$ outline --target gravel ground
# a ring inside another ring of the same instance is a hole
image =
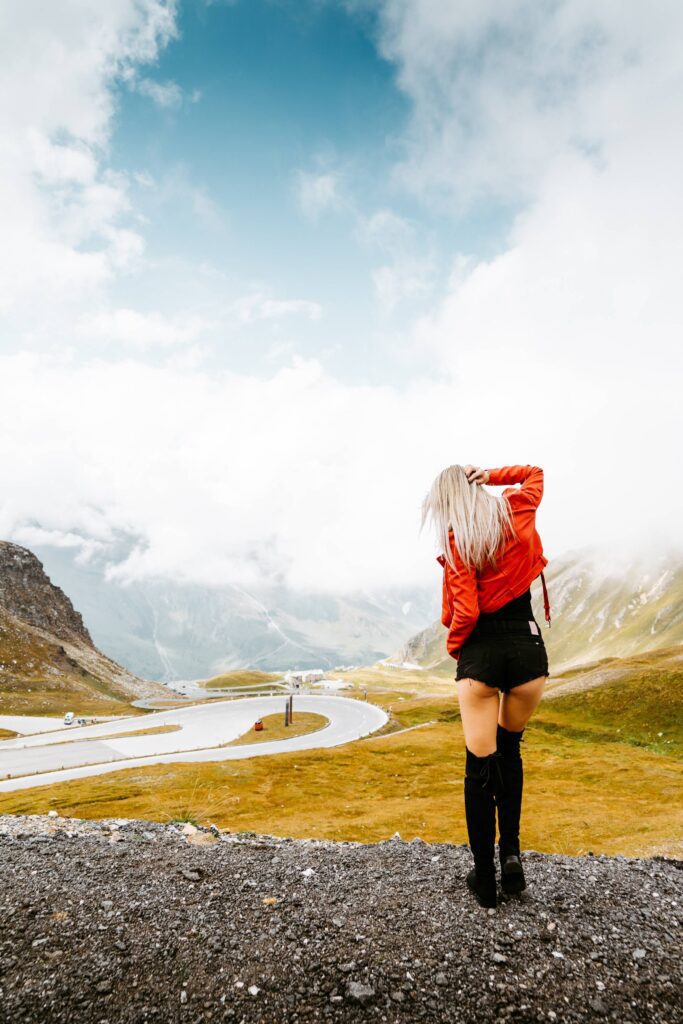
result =
[[[230,835],[136,821],[89,822],[50,817],[0,817],[0,1020],[95,1023],[220,1021],[271,1024],[317,1021],[490,1022],[641,1021],[656,1024],[681,1023],[681,862],[588,856],[584,859],[525,852],[528,889],[489,912],[478,906],[463,884],[471,860],[467,847],[392,840],[372,845],[293,840],[247,834]]]

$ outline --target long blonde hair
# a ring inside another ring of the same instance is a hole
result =
[[[452,465],[443,470],[436,478],[422,504],[421,531],[428,517],[432,519],[440,546],[448,563],[457,572],[449,539],[449,528],[453,530],[455,545],[459,555],[468,570],[480,571],[490,564],[497,568],[497,556],[503,549],[509,537],[516,537],[509,501],[503,496],[497,496],[484,489],[480,484],[470,483],[462,465]]]

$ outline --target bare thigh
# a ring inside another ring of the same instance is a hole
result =
[[[461,679],[458,683],[458,699],[466,746],[473,754],[482,757],[494,752],[497,746],[497,728],[499,708],[499,690],[477,680]]]
[[[547,676],[542,676],[515,687],[507,693],[503,694],[500,704],[500,715],[499,719],[501,726],[509,731],[519,732],[524,729],[542,698]]]

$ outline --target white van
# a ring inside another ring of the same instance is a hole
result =
[[[75,719],[75,714],[72,712],[67,712],[64,717],[63,723],[66,727],[72,725]]]

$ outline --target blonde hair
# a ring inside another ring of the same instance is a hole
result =
[[[432,520],[440,546],[448,563],[457,572],[449,539],[449,528],[453,530],[456,549],[467,569],[480,571],[488,565],[497,566],[497,556],[503,549],[508,538],[516,536],[510,506],[506,497],[494,495],[478,484],[470,483],[462,465],[452,465],[443,470],[436,478],[422,504],[421,531],[428,517]]]

